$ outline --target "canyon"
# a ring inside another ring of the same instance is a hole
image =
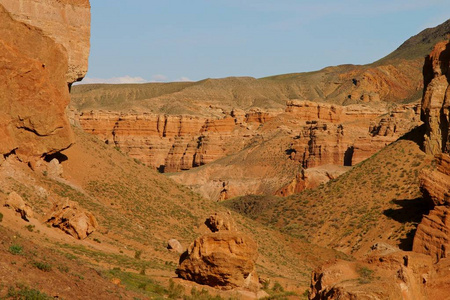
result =
[[[412,37],[387,57],[366,66],[344,65],[307,73],[289,74],[257,79],[247,77],[202,80],[198,82],[132,85],[72,85],[86,76],[90,43],[90,5],[88,0],[0,0],[0,106],[0,249],[0,297],[13,299],[37,294],[44,299],[136,299],[149,298],[198,299],[202,297],[257,299],[266,297],[296,299],[447,299],[449,287],[450,131],[450,46],[446,38],[450,30],[450,21]]]
[[[247,112],[235,109],[221,118],[207,118],[199,116],[140,113],[126,113],[107,111],[72,112],[71,117],[72,123],[82,127],[85,131],[97,136],[107,144],[113,145],[129,156],[168,175],[178,182],[189,185],[204,196],[213,200],[222,200],[245,194],[290,194],[289,190],[299,190],[305,177],[297,183],[301,170],[329,165],[340,167],[354,165],[366,159],[416,126],[420,124],[420,107],[416,104],[407,104],[391,105],[383,103],[373,104],[357,104],[345,106],[313,102],[304,100],[291,100],[286,103],[285,111],[255,109]],[[271,157],[271,161],[263,162],[258,157]],[[317,185],[325,181],[313,182],[309,185]],[[173,173],[187,170],[191,172]]]

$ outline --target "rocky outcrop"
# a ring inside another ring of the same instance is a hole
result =
[[[223,226],[225,223],[219,215],[215,214],[207,219],[207,223],[211,224],[220,225],[214,227],[216,231],[202,236],[198,238],[191,244],[186,252],[180,257],[180,264],[176,271],[177,274],[184,279],[222,289],[245,288],[256,291],[259,285],[255,267],[255,263],[258,256],[257,245],[251,238],[243,234]]]
[[[220,119],[214,119],[182,115],[167,115],[107,112],[99,111],[92,111],[74,114],[74,122],[79,124],[86,131],[97,135],[108,144],[113,144],[126,154],[163,172],[175,172],[189,169],[206,164],[246,147],[247,141],[257,134],[248,128],[259,126],[272,118],[270,113],[253,112],[245,113],[242,117],[234,112],[234,116],[228,115]]]
[[[421,116],[422,120],[425,124],[426,129],[424,147],[425,153],[436,154],[443,152],[450,153],[450,141],[449,136],[450,120],[450,91],[449,87],[450,75],[449,65],[450,59],[450,44],[447,42],[442,42],[436,45],[434,49],[426,59],[423,70],[425,91],[422,101],[422,109]]]
[[[89,52],[89,1],[62,1],[2,0],[0,6],[0,50],[3,58],[0,62],[0,105],[3,109],[0,113],[0,154],[16,153],[22,161],[34,163],[40,156],[57,152],[70,146],[73,140],[69,124],[65,113],[65,109],[69,101],[69,93],[67,84],[84,76],[85,71],[77,71],[82,67],[74,67],[79,64],[68,64],[69,58],[78,56],[68,50],[72,44],[87,39],[83,48],[83,55],[73,59],[87,66],[87,56]],[[78,18],[78,7],[83,7],[83,18]]]
[[[15,192],[11,192],[8,196],[8,197],[4,205],[5,206],[10,208],[19,213],[22,219],[26,221],[27,221],[34,216],[32,208],[22,199],[22,197]]]
[[[328,105],[311,104],[307,101],[308,107],[313,106],[317,115],[317,119],[313,119],[314,113],[308,113],[306,124],[301,127],[299,135],[295,137],[289,150],[291,159],[299,161],[304,168],[311,168],[329,164],[341,166],[352,166],[368,158],[419,124],[418,106],[414,104],[399,106],[393,109],[354,105],[338,108]],[[296,112],[291,108],[287,107],[287,111]],[[323,111],[326,111],[325,116],[321,115]],[[302,107],[297,104],[296,109]],[[336,110],[340,114],[335,114]]]
[[[305,169],[326,164],[345,165],[353,165],[367,158],[419,123],[417,105],[401,105],[394,109],[361,105],[341,106],[297,100],[287,101],[285,113],[272,111],[266,112],[254,109],[247,112],[236,109],[219,119],[182,115],[161,115],[146,113],[126,113],[95,111],[73,113],[73,123],[78,124],[86,131],[97,135],[108,144],[113,144],[132,157],[163,172],[178,172],[207,164],[229,155],[234,154],[254,144],[266,141],[275,133],[281,130],[291,142],[291,148],[281,151],[289,151],[291,159],[300,162]],[[300,134],[296,136],[292,134],[299,127]],[[389,115],[380,120],[380,115]]]
[[[81,208],[79,204],[66,198],[55,203],[51,211],[46,218],[46,223],[58,228],[70,235],[78,239],[84,239],[98,228],[98,224],[93,214]]]
[[[432,209],[428,215],[424,216],[422,221],[418,226],[413,245],[414,251],[431,255],[436,262],[449,256],[450,242],[450,221],[448,217],[450,213],[450,151],[449,142],[450,120],[450,90],[449,86],[450,76],[449,66],[450,62],[450,43],[443,42],[436,45],[434,49],[426,59],[423,71],[424,76],[425,91],[422,102],[422,118],[426,129],[424,143],[424,151],[435,156],[434,166],[424,170],[420,177],[421,188]]]
[[[274,195],[283,196],[287,196],[298,193],[306,189],[312,189],[317,187],[321,184],[328,182],[330,180],[335,179],[339,176],[348,171],[348,167],[332,165],[325,165],[321,166],[307,169],[303,169],[296,175],[294,179],[285,186],[278,190]]]
[[[63,46],[67,53],[68,57],[68,63],[65,77],[68,84],[80,80],[86,75],[88,67],[88,60],[90,44],[90,5],[89,0],[1,0],[1,3],[11,15],[16,20],[40,29],[44,35],[49,37],[57,43]]]
[[[433,280],[433,265],[431,259],[426,255],[390,249],[380,249],[374,248],[373,252],[369,253],[363,261],[359,262],[352,262],[339,260],[325,265],[317,269],[312,273],[310,294],[308,298],[312,300],[331,299],[393,299],[424,300],[428,299],[428,286]]]

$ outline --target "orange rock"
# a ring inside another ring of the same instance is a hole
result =
[[[34,216],[33,211],[31,207],[22,199],[22,197],[15,192],[11,192],[8,196],[7,201],[6,199],[5,206],[6,206],[11,208],[20,214],[22,219],[26,221],[30,221],[28,220]]]
[[[1,3],[10,13],[13,19],[38,28],[41,30],[42,34],[50,38],[65,48],[68,56],[68,65],[66,65],[65,76],[67,83],[71,83],[82,79],[87,73],[90,42],[90,5],[89,0],[2,0]]]
[[[55,203],[51,211],[46,218],[46,222],[51,225],[59,228],[68,234],[78,239],[84,239],[90,234],[94,232],[98,226],[96,219],[93,214],[81,208],[78,203],[69,200],[66,198],[61,201]]]
[[[422,119],[425,124],[425,130],[424,149],[426,153],[435,155],[436,168],[425,169],[420,176],[420,184],[425,197],[430,203],[433,208],[422,220],[418,227],[413,243],[413,251],[429,254],[435,262],[449,256],[450,242],[450,221],[448,216],[450,212],[450,109],[450,87],[449,83],[450,77],[449,67],[450,61],[450,42],[441,42],[436,45],[430,55],[426,57],[423,71],[425,87],[425,91],[422,101]]]
[[[224,231],[205,235],[196,239],[189,247],[187,251],[180,259],[180,265],[176,271],[178,275],[184,279],[222,289],[230,289],[240,287],[244,287],[255,290],[258,285],[258,278],[255,268],[255,262],[258,256],[256,243],[248,237],[240,233]]]

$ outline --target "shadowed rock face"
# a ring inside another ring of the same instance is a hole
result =
[[[449,131],[450,125],[449,121],[450,109],[450,91],[449,87],[450,75],[449,71],[450,57],[450,44],[447,42],[441,42],[436,45],[434,49],[425,60],[423,71],[425,91],[422,101],[422,108],[421,117],[426,126],[426,130],[424,146],[425,152],[432,154],[438,154],[442,152],[446,153],[450,153],[450,148]]]
[[[73,141],[72,134],[65,112],[69,99],[68,83],[84,76],[85,72],[67,62],[73,55],[66,50],[70,48],[70,43],[62,43],[59,38],[75,42],[85,38],[82,33],[76,39],[76,25],[71,25],[67,32],[61,29],[63,25],[76,24],[83,24],[89,30],[89,17],[85,21],[82,16],[78,21],[77,5],[81,5],[89,16],[89,1],[23,1],[0,1],[0,49],[2,56],[0,63],[0,105],[2,109],[0,113],[0,155],[15,152],[22,161],[33,163],[42,155],[55,153],[70,146]],[[86,57],[83,62],[87,65],[87,56],[89,52],[89,43],[83,43],[87,46],[83,51]],[[50,32],[52,26],[59,29],[59,36]],[[79,76],[67,75],[76,69]],[[67,5],[66,10],[62,10],[61,5]],[[47,16],[48,22],[44,20]]]
[[[422,112],[421,116],[426,128],[424,147],[425,152],[435,155],[435,166],[423,171],[420,178],[421,186],[425,196],[434,208],[423,219],[417,230],[414,240],[413,251],[430,254],[436,262],[449,256],[450,242],[450,220],[447,216],[450,212],[450,147],[449,143],[450,93],[449,83],[450,79],[449,65],[450,61],[450,42],[441,42],[435,46],[434,50],[426,57],[423,71],[425,90],[422,102]]]

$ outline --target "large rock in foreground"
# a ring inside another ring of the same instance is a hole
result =
[[[234,230],[232,218],[228,215],[224,215],[215,213],[205,220],[205,225],[213,232],[204,235],[196,239],[180,257],[180,265],[176,271],[179,276],[187,280],[194,281],[198,283],[222,289],[231,289],[240,287],[255,291],[259,289],[259,282],[255,267],[255,263],[258,255],[256,242],[249,237]]]
[[[98,226],[96,219],[93,214],[87,211],[80,207],[78,203],[71,201],[66,198],[61,201],[54,204],[52,210],[46,218],[46,222],[54,227],[60,228],[61,230],[74,237],[78,239],[84,239],[90,234],[94,232]]]
[[[0,51],[2,58],[0,62],[0,114],[0,153],[5,154],[14,151],[24,161],[31,161],[44,154],[50,154],[68,147],[72,142],[72,135],[68,121],[65,115],[65,108],[69,101],[69,94],[65,77],[67,69],[67,55],[64,48],[45,35],[37,28],[13,20],[9,12],[0,4]]]
[[[176,272],[182,278],[221,289],[230,289],[239,287],[256,288],[258,281],[255,268],[255,262],[258,256],[256,243],[248,237],[238,233],[232,232],[219,232],[205,235],[196,239],[189,247],[187,252],[182,256],[180,265]]]
[[[40,29],[44,35],[48,36],[57,43],[62,45],[66,49],[68,56],[68,64],[65,71],[65,76],[67,83],[71,83],[80,80],[86,75],[88,67],[88,60],[90,44],[90,5],[89,0],[1,0],[0,2],[10,13],[15,20],[31,25]]]

